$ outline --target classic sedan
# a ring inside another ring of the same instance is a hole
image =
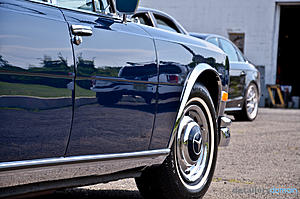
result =
[[[138,1],[134,0],[107,0],[96,0],[92,1],[80,0],[0,0],[0,116],[2,120],[0,127],[0,197],[15,196],[35,192],[92,184],[126,178],[134,177],[141,194],[146,198],[170,198],[181,199],[203,197],[211,182],[216,164],[218,146],[228,145],[230,135],[229,130],[230,120],[223,115],[228,94],[229,64],[227,54],[208,42],[191,37],[131,22],[125,15],[134,14]]]
[[[179,22],[168,14],[158,10],[147,8],[139,8],[136,14],[132,16],[138,24],[139,23],[158,28],[186,35],[190,35],[207,41],[219,47],[228,55],[230,63],[230,74],[229,97],[225,110],[227,114],[235,115],[234,116],[236,120],[242,120],[251,121],[255,119],[258,113],[258,105],[260,97],[260,73],[244,56],[236,46],[230,41],[222,36],[209,34],[189,33],[185,30]]]
[[[229,99],[227,103],[225,111],[229,114],[233,114],[236,120],[240,120],[253,121],[256,117],[258,113],[258,106],[260,98],[261,89],[260,88],[260,74],[258,70],[246,59],[237,46],[233,44],[230,40],[219,35],[209,34],[190,33],[190,35],[207,41],[214,44],[220,48],[228,55],[230,63],[230,78],[229,95]]]

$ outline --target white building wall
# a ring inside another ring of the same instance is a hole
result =
[[[276,8],[276,2],[300,2],[299,0],[250,0],[183,0],[141,0],[140,6],[158,9],[163,11],[171,15],[179,21],[189,32],[212,33],[221,35],[228,38],[228,33],[232,32],[241,33],[245,33],[245,43],[244,50],[245,56],[255,64],[265,66],[266,82],[268,84],[274,84],[276,79],[276,69],[278,38],[279,16],[279,6]]]

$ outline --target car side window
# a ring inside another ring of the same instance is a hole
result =
[[[67,8],[84,10],[91,11],[96,11],[108,13],[110,12],[110,5],[108,0],[95,0],[95,10],[93,4],[93,0],[56,0],[52,3],[55,4],[55,5]]]
[[[230,62],[231,61],[238,61],[238,58],[237,53],[235,49],[231,43],[223,39],[220,39],[221,47],[228,56]]]
[[[34,1],[39,1],[52,4],[56,4],[56,0],[36,0]]]
[[[140,24],[149,25],[147,26],[152,26],[152,27],[154,26],[148,14],[149,13],[139,13],[135,14],[132,18],[138,18]]]
[[[174,32],[180,33],[180,32],[174,23],[170,20],[162,16],[155,14],[153,14],[155,18],[157,23],[157,27],[162,29]]]
[[[239,49],[236,49],[239,59],[241,62],[245,62],[246,61],[243,55]]]
[[[219,47],[218,41],[216,37],[212,37],[207,40],[207,41]]]

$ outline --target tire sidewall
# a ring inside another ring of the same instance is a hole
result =
[[[257,98],[257,101],[258,99],[259,101],[259,96],[257,87],[254,83],[250,83],[247,89],[246,90],[244,102],[243,108],[244,114],[246,117],[248,121],[252,121],[255,120],[256,116],[257,118],[258,112],[258,106],[257,109],[255,117],[251,118],[247,110],[247,103],[248,93],[251,86],[253,86],[255,90]],[[258,101],[257,102],[257,107],[258,105]]]
[[[197,198],[201,197],[205,194],[209,187],[213,176],[216,164],[217,157],[218,139],[217,129],[216,116],[215,110],[211,99],[209,93],[205,87],[200,84],[196,85],[191,94],[190,99],[186,106],[192,105],[198,105],[202,110],[208,118],[208,113],[211,117],[211,122],[209,122],[210,130],[210,152],[208,163],[210,169],[206,171],[204,176],[207,176],[202,186],[196,189],[190,189],[182,182],[183,180],[180,173],[177,162],[176,153],[177,139],[174,141],[170,155],[170,159],[172,168],[171,171],[174,175],[174,182],[176,182],[178,194],[182,196],[177,198]],[[199,98],[206,104],[204,105],[200,103],[192,100],[196,98]],[[204,106],[208,107],[206,111]],[[202,178],[199,182],[202,182]],[[209,118],[206,119],[209,121]]]

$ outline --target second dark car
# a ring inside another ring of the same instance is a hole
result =
[[[190,33],[190,35],[207,41],[214,44],[220,48],[228,55],[230,64],[230,78],[229,95],[229,99],[227,103],[225,111],[229,114],[233,114],[236,120],[246,120],[251,121],[255,119],[258,113],[258,105],[260,97],[260,74],[253,64],[248,61],[241,52],[232,42],[225,38],[219,35],[209,34]]]

